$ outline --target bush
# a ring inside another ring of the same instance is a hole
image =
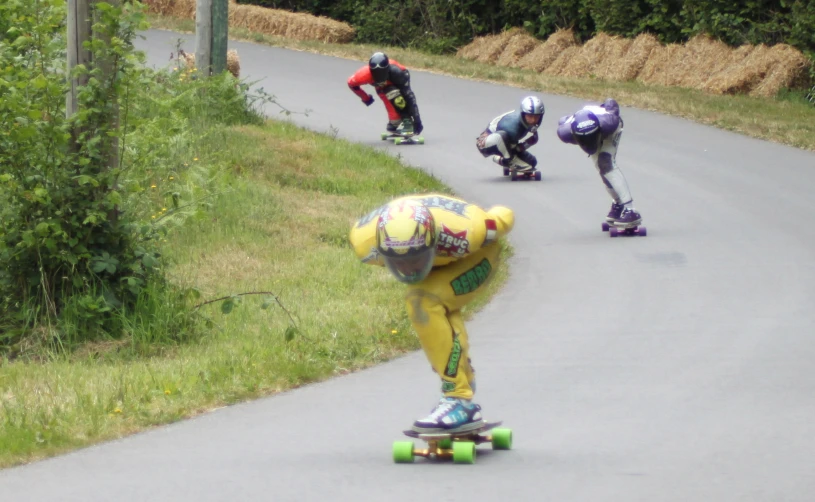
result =
[[[95,61],[109,61],[113,70],[77,67],[74,75],[88,79],[78,92],[78,112],[66,119],[65,96],[68,91],[64,26],[66,13],[64,0],[10,0],[0,8],[1,18],[15,21],[0,37],[0,278],[0,350],[16,350],[24,346],[42,346],[32,339],[44,340],[50,348],[68,348],[87,340],[132,335],[138,318],[175,319],[164,326],[151,326],[151,333],[163,332],[168,340],[176,339],[181,326],[192,324],[184,295],[165,280],[159,242],[170,229],[206,209],[206,198],[218,189],[220,164],[192,163],[190,151],[224,125],[261,122],[262,118],[245,89],[228,73],[200,80],[190,73],[146,70],[131,43],[137,31],[146,28],[140,4],[125,3],[120,8],[97,2],[95,32],[98,36],[88,46]]]

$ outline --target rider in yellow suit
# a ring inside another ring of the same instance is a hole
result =
[[[514,224],[514,213],[506,207],[498,206],[486,210],[460,199],[440,194],[416,194],[395,199],[358,220],[351,229],[350,240],[356,254],[363,263],[387,267],[397,279],[409,285],[406,296],[407,312],[429,362],[442,381],[442,399],[430,415],[413,423],[416,432],[463,431],[479,428],[483,422],[480,406],[472,402],[475,384],[474,372],[470,362],[468,338],[460,310],[474,298],[494,275],[499,256],[498,239],[510,231]]]

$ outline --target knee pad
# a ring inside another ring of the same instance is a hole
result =
[[[385,90],[385,96],[392,104],[398,113],[404,118],[405,114],[409,114],[407,107],[407,103],[404,97],[399,89],[394,87],[395,88],[389,88]]]
[[[485,156],[490,155],[499,155],[505,158],[511,157],[507,144],[508,135],[504,130],[489,134],[483,142],[484,146],[481,153],[488,152]]]
[[[598,169],[601,175],[604,176],[612,171],[614,168],[613,158],[610,153],[606,152],[601,152],[598,157],[597,164]]]

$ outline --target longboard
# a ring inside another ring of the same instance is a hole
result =
[[[413,441],[398,441],[393,443],[393,458],[395,463],[412,463],[416,456],[439,459],[452,459],[454,463],[475,463],[477,445],[488,442],[492,444],[493,450],[509,450],[512,446],[512,429],[498,427],[502,424],[501,420],[496,422],[486,422],[480,427],[472,430],[452,433],[443,431],[428,433],[421,433],[411,430],[402,431],[406,436],[427,442],[427,448],[415,448]]]
[[[382,140],[392,140],[395,145],[404,144],[424,144],[424,139],[422,136],[411,133],[388,132],[384,132],[380,134]]]
[[[620,227],[610,224],[607,222],[603,222],[601,227],[604,232],[609,232],[609,237],[626,236],[646,236],[647,232],[646,227],[637,225],[630,227]]]

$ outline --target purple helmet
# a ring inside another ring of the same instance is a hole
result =
[[[584,109],[575,113],[571,126],[573,136],[577,143],[587,154],[592,155],[599,149],[602,137],[599,120],[593,112]]]

